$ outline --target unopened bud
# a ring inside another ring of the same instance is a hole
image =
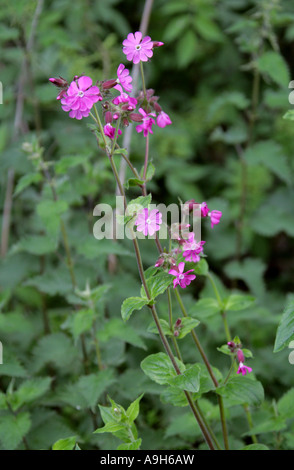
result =
[[[156,47],[160,47],[164,45],[164,43],[159,41],[153,41],[153,48]]]
[[[61,77],[57,78],[49,78],[49,81],[54,85],[57,87],[62,88],[68,87],[69,86],[67,81]]]
[[[102,90],[107,90],[113,88],[116,84],[117,86],[117,80],[115,79],[109,79],[111,80],[107,80],[101,83],[101,86]]]
[[[112,122],[113,117],[111,111],[107,111],[105,114],[105,122],[108,124]]]
[[[129,116],[132,121],[138,122],[142,122],[143,120],[142,115],[138,113],[130,113],[130,115]]]
[[[175,324],[175,327],[179,327],[180,326],[182,322],[181,318],[177,319],[177,320]]]
[[[179,331],[177,330],[175,331],[174,332],[174,336],[177,337],[179,336]]]
[[[244,354],[242,350],[240,349],[238,349],[237,354],[238,361],[243,363],[245,360]]]
[[[160,105],[159,105],[155,100],[153,104],[152,102],[155,111],[159,113],[163,110],[162,109]]]

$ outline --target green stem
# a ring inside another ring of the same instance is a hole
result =
[[[145,81],[143,66],[143,62],[141,60],[140,63],[140,70],[142,82],[142,87],[144,95],[144,98],[147,104],[147,95]]]
[[[173,324],[172,305],[172,301],[171,297],[170,288],[168,288],[167,291],[168,303],[169,321],[170,330],[173,332]],[[179,347],[176,339],[174,335],[172,337],[172,341],[178,358],[183,362],[183,361]]]
[[[210,273],[207,273],[207,276],[210,281],[212,286],[217,300],[219,305],[221,311],[223,309],[223,305],[222,300],[221,298],[215,282],[213,278]]]

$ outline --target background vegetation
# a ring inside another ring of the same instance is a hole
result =
[[[137,293],[140,286],[135,260],[129,242],[95,241],[92,232],[96,218],[92,215],[95,204],[106,202],[115,205],[115,188],[109,163],[97,146],[84,118],[82,123],[69,119],[56,100],[56,90],[47,80],[60,75],[70,81],[74,75],[87,74],[95,81],[115,77],[118,64],[124,60],[120,44],[128,33],[138,31],[144,2],[133,0],[84,0],[0,1],[0,78],[3,85],[3,103],[0,107],[0,170],[2,217],[2,257],[0,267],[0,339],[3,345],[3,363],[0,367],[0,444],[2,449],[50,449],[57,440],[74,436],[82,449],[116,449],[120,441],[111,434],[93,434],[94,430],[103,425],[97,405],[109,406],[107,395],[126,408],[141,394],[140,413],[136,421],[143,449],[179,449],[206,448],[189,412],[183,407],[174,408],[162,394],[162,388],[143,374],[140,364],[147,354],[162,350],[158,337],[148,330],[151,320],[147,307],[133,316],[126,325],[122,321],[120,313],[122,300]],[[294,202],[293,179],[294,124],[283,117],[290,107],[288,85],[293,76],[294,50],[294,5],[288,0],[155,0],[148,30],[152,39],[165,42],[145,68],[148,87],[155,89],[163,108],[171,117],[173,125],[163,129],[157,128],[151,141],[151,156],[157,171],[150,185],[154,201],[167,204],[193,198],[223,212],[221,223],[211,231],[203,226],[203,237],[210,267],[221,293],[226,296],[230,290],[251,294],[256,300],[246,308],[227,312],[231,330],[253,354],[250,364],[264,388],[265,401],[255,409],[253,426],[260,442],[274,449],[290,449],[294,447],[293,366],[288,362],[289,349],[273,353],[277,327],[286,304],[293,299],[293,270]],[[197,331],[213,363],[222,371],[227,370],[229,360],[216,349],[226,342],[220,315],[208,299],[215,295],[206,278],[199,276],[184,294],[190,313],[201,321]],[[232,406],[227,409],[231,448],[239,448],[251,442],[243,407]],[[142,135],[133,134],[130,158],[140,169],[144,150]],[[217,421],[218,409],[208,393],[200,399],[213,427]],[[147,242],[141,246],[146,267],[157,262],[156,250]],[[65,227],[74,263],[74,282],[67,267],[63,233]],[[191,339],[186,336],[182,352],[188,362],[196,362]],[[33,157],[41,154],[46,163],[45,174],[37,168]],[[157,307],[164,318],[167,311],[167,299],[163,295]],[[11,213],[9,238],[6,224]]]

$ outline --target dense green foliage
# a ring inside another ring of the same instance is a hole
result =
[[[157,128],[150,140],[150,154],[156,171],[148,186],[154,202],[167,204],[194,199],[224,212],[221,223],[212,230],[203,224],[207,261],[198,266],[197,280],[182,294],[189,315],[178,339],[185,365],[179,360],[180,375],[176,376],[158,338],[146,301],[140,294],[140,280],[130,240],[96,240],[93,235],[95,205],[102,202],[115,206],[115,184],[108,159],[98,147],[87,117],[78,123],[62,111],[49,77],[61,76],[70,81],[74,75],[87,74],[97,81],[115,77],[118,63],[125,62],[120,43],[130,31],[138,31],[144,2],[133,0],[54,1],[0,0],[0,77],[3,87],[3,102],[0,106],[0,169],[2,217],[2,257],[0,265],[0,340],[3,345],[3,363],[0,367],[0,448],[5,449],[170,449],[207,449],[182,391],[187,389],[198,402],[220,443],[222,439],[216,395],[224,397],[231,450],[251,445],[254,435],[255,448],[294,449],[293,365],[289,361],[289,342],[294,339],[293,269],[294,201],[293,177],[294,127],[288,87],[293,75],[294,5],[287,0],[155,0],[148,30],[152,39],[165,42],[145,69],[148,88],[154,88],[164,110],[171,116],[173,124],[164,129]],[[226,348],[228,338],[221,318],[225,311],[232,337],[239,336],[247,352],[253,373],[245,377],[234,375],[225,383],[230,364]],[[153,271],[148,279],[166,336],[173,336],[168,323],[167,280],[153,281]],[[220,383],[217,394],[189,333],[195,327]],[[143,136],[133,132],[130,159],[140,171],[144,158]],[[155,245],[148,239],[140,243],[145,268],[154,265],[158,257]],[[9,201],[12,205],[8,247],[3,241]],[[129,199],[140,197],[138,188],[129,186]],[[175,319],[181,316],[176,297],[172,296]],[[71,252],[74,267],[68,266],[67,249]],[[245,410],[250,409],[252,420],[250,429]]]

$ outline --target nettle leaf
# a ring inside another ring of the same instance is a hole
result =
[[[18,414],[15,416],[11,414],[3,416],[1,416],[0,425],[0,440],[2,447],[8,450],[12,450],[16,449],[21,442],[23,438],[28,432],[31,426],[31,421],[29,412],[24,412]]]
[[[62,368],[67,368],[74,362],[78,359],[78,352],[74,346],[71,339],[63,333],[59,332],[45,336],[40,339],[38,343],[33,350],[34,362],[32,366],[34,370],[38,370],[44,366],[45,364],[52,363],[59,369]]]
[[[252,166],[261,164],[267,168],[284,182],[290,184],[292,180],[291,171],[287,158],[284,153],[283,148],[279,144],[272,140],[264,140],[266,141],[261,141],[251,146],[244,153],[244,158],[248,164]]]
[[[37,235],[32,235],[24,238],[18,243],[17,248],[19,250],[36,255],[42,255],[56,251],[58,243],[57,237]]]
[[[220,307],[217,300],[214,298],[201,298],[203,299],[199,299],[189,311],[189,315],[194,316],[198,316],[201,318],[207,318],[214,315],[219,313],[220,311]]]
[[[200,367],[196,364],[186,368],[186,369],[182,374],[172,378],[168,380],[169,384],[174,387],[191,392],[198,392],[200,387]]]
[[[43,378],[38,377],[24,381],[16,391],[9,397],[9,401],[13,410],[15,411],[25,404],[32,402],[36,400],[43,395],[49,390],[51,382],[51,377],[45,377]]]
[[[147,298],[144,299],[140,297],[130,297],[125,300],[122,305],[121,310],[121,314],[124,321],[127,321],[135,310],[140,310],[146,305],[150,302]]]
[[[81,156],[67,156],[63,157],[58,161],[55,164],[55,173],[60,175],[61,174],[66,174],[70,168],[71,168],[84,163],[87,159],[88,158],[83,155]]]
[[[241,294],[231,294],[230,296],[224,299],[223,300],[223,309],[226,311],[236,311],[243,310],[252,306],[256,299],[253,296]]]
[[[261,55],[261,57],[257,60],[257,64],[259,71],[267,75],[277,84],[283,87],[288,87],[289,82],[290,78],[288,65],[282,55],[277,52],[273,51],[268,51]]]
[[[278,414],[286,418],[290,418],[294,417],[294,388],[292,388],[281,397],[277,404]]]
[[[184,407],[189,405],[188,401],[184,392],[184,391],[179,388],[170,386],[165,388],[165,390],[161,393],[160,398],[163,404],[170,404],[174,406],[180,407]]]
[[[111,339],[116,338],[120,339],[125,342],[137,347],[144,349],[146,349],[146,345],[141,338],[134,328],[127,324],[122,322],[122,320],[118,318],[112,318],[106,322],[103,326],[101,325],[97,334],[100,341],[105,343]]]
[[[63,200],[51,201],[53,200],[45,200],[40,202],[37,206],[36,211],[39,216],[42,220],[47,230],[48,234],[55,234],[58,232],[60,225],[60,218],[62,214],[68,210],[68,203]]]
[[[278,327],[275,342],[274,348],[274,352],[277,352],[289,346],[289,342],[294,339],[294,295],[291,295],[287,302]]]
[[[14,192],[14,196],[16,196],[22,192],[25,189],[35,183],[38,183],[43,180],[43,176],[39,173],[30,173],[23,176],[19,179]]]
[[[239,404],[247,404],[256,406],[261,404],[264,399],[264,391],[261,383],[260,382],[245,376],[239,376],[237,377],[233,377],[224,385],[219,387],[215,390],[219,395],[223,396],[226,401],[226,406],[233,406]]]
[[[71,436],[73,437],[70,437],[56,441],[52,447],[52,450],[72,450],[75,448],[76,444],[77,437],[75,436]]]
[[[159,353],[150,355],[145,358],[141,363],[141,367],[143,371],[149,378],[157,383],[162,385],[168,383],[170,379],[177,375],[177,374],[172,364],[170,359],[167,354],[161,352]],[[181,372],[184,372],[185,368],[184,364],[176,358],[175,359],[177,364]]]

